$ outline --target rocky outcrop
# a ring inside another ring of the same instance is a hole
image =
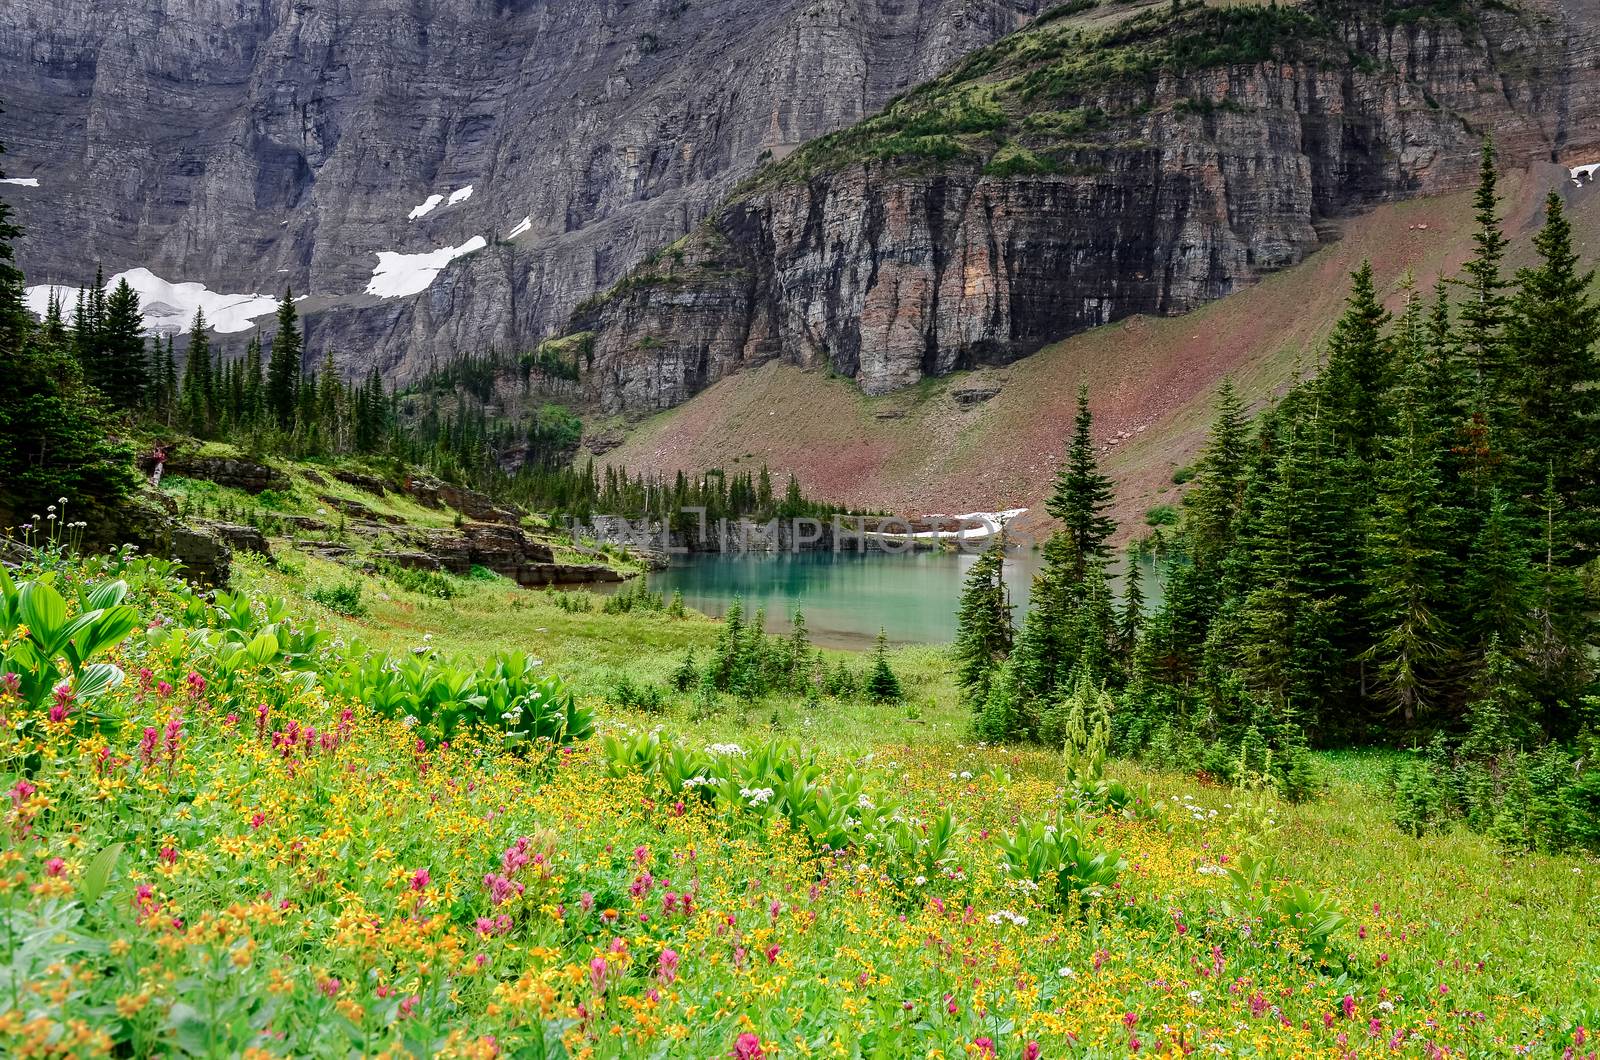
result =
[[[179,573],[187,580],[206,587],[226,586],[231,573],[232,550],[225,536],[209,525],[191,526],[177,518],[170,498],[144,491],[124,501],[103,521],[92,525],[93,539],[84,544],[103,547],[137,546],[143,554],[176,561],[180,564]]]
[[[95,0],[6,0],[0,26],[0,128],[9,175],[39,180],[38,188],[5,188],[26,227],[19,258],[34,282],[83,283],[102,261],[108,274],[143,265],[169,281],[203,281],[215,292],[309,293],[308,367],[332,347],[355,373],[376,361],[393,379],[409,380],[451,350],[526,348],[561,325],[577,302],[606,287],[655,248],[686,233],[759,163],[823,132],[848,126],[973,49],[1012,30],[1049,0],[441,0],[408,4],[377,0]],[[383,299],[364,294],[380,252],[425,253],[480,238],[486,249],[458,259],[421,294]],[[438,194],[434,209],[409,216]],[[470,185],[471,197],[445,201]]]
[[[498,504],[487,496],[473,489],[425,475],[414,474],[406,476],[401,489],[423,506],[436,509],[449,508],[459,512],[466,518],[481,522],[502,523],[512,526],[519,525],[526,513],[514,506]]]
[[[457,574],[466,574],[475,566],[480,566],[527,587],[623,580],[617,571],[601,565],[577,565],[556,563],[551,546],[533,540],[516,527],[492,523],[467,523],[455,531],[433,531],[419,541],[420,549],[436,562],[437,568]],[[414,553],[393,552],[380,555],[402,565],[419,566]]]
[[[1481,137],[1492,133],[1506,161],[1586,158],[1600,150],[1600,54],[1593,9],[1482,4],[1410,5],[1372,0],[1319,0],[1305,8],[1198,9],[1140,16],[1089,42],[1053,22],[1003,41],[864,125],[810,145],[733,198],[696,233],[636,270],[607,297],[579,311],[570,327],[592,334],[593,361],[584,378],[588,396],[607,413],[664,410],[739,369],[774,358],[832,369],[876,395],[961,368],[1006,362],[1072,333],[1134,314],[1179,314],[1298,261],[1318,245],[1321,222],[1379,202],[1459,187],[1474,179]]]
[[[174,454],[167,457],[163,474],[204,480],[252,494],[258,494],[268,489],[285,490],[291,485],[289,477],[282,471],[270,465],[241,458]],[[145,462],[147,468],[153,463],[148,458]]]
[[[377,476],[342,469],[331,472],[334,479],[367,493],[382,496],[386,494],[390,484]]]
[[[266,536],[259,528],[249,525],[212,521],[205,521],[201,525],[223,540],[232,551],[254,553],[263,557],[271,557],[270,545]]]

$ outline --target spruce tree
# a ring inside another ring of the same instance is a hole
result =
[[[149,372],[143,323],[139,297],[125,280],[121,278],[107,300],[105,316],[102,326],[98,365],[102,377],[94,382],[117,404],[126,409],[138,409],[145,398],[149,382]]]
[[[1505,409],[1504,327],[1507,307],[1506,283],[1501,271],[1508,242],[1500,227],[1495,148],[1492,140],[1486,138],[1481,148],[1479,182],[1474,199],[1475,218],[1474,257],[1464,265],[1463,297],[1458,311],[1463,351],[1472,373],[1473,405],[1487,420],[1491,432],[1503,426]]]
[[[1109,680],[1121,685],[1124,673],[1116,665],[1116,623],[1104,560],[1094,559],[1089,565],[1084,578],[1078,603],[1073,612],[1069,641],[1073,655],[1071,671],[1080,676],[1087,675],[1099,684]],[[1058,689],[1067,687],[1071,684],[1070,678],[1061,682]]]
[[[345,397],[338,375],[333,351],[330,346],[325,352],[318,390],[318,415],[325,442],[330,449],[336,451],[341,448]]]
[[[163,343],[158,337],[157,342],[161,349],[160,360],[160,388],[162,396],[160,411],[164,423],[168,426],[172,426],[178,411],[180,399],[180,392],[175,360],[174,343],[172,335],[168,334]]]
[[[869,668],[864,681],[863,692],[869,702],[880,705],[900,702],[903,697],[902,688],[888,661],[886,631],[880,627]]]
[[[1403,436],[1395,442],[1379,473],[1375,523],[1368,544],[1367,572],[1371,582],[1371,610],[1374,641],[1367,654],[1376,663],[1381,694],[1401,712],[1407,724],[1441,707],[1447,690],[1454,650],[1452,633],[1441,621],[1447,590],[1447,556],[1451,520],[1443,502],[1443,492],[1435,454],[1426,435],[1415,403],[1402,408]]]
[[[1053,494],[1046,503],[1046,510],[1061,523],[1065,542],[1065,555],[1073,580],[1080,581],[1091,559],[1105,557],[1106,542],[1115,529],[1115,522],[1106,513],[1113,499],[1112,481],[1098,470],[1092,442],[1092,416],[1089,408],[1087,387],[1080,387],[1073,433],[1066,459],[1058,473]]]
[[[1364,261],[1352,276],[1345,312],[1336,323],[1328,343],[1329,358],[1321,380],[1324,392],[1322,407],[1340,445],[1348,446],[1360,461],[1369,462],[1379,456],[1380,439],[1388,430],[1383,418],[1388,407],[1386,397],[1391,381],[1393,350],[1385,331],[1390,318],[1377,299],[1370,262]]]
[[[1033,579],[1028,608],[1007,663],[1013,674],[1012,690],[1016,700],[1018,716],[1028,723],[1034,718],[1037,706],[1053,699],[1075,663],[1075,652],[1071,639],[1073,610],[1082,581],[1072,581],[1065,560],[1047,560],[1044,567]],[[1019,736],[1021,732],[1008,732],[1006,736]]]
[[[291,290],[287,288],[277,311],[277,329],[272,341],[266,375],[265,403],[272,422],[282,431],[288,432],[294,429],[297,409],[297,387],[301,374],[302,342],[297,315]]]
[[[1248,422],[1231,380],[1225,377],[1218,391],[1217,410],[1192,488],[1186,497],[1192,558],[1197,565],[1208,568],[1218,565],[1231,548],[1234,540],[1236,517],[1243,503],[1248,469]]]
[[[182,386],[182,408],[185,427],[201,438],[208,436],[211,428],[211,354],[206,322],[202,311],[197,309],[191,325]]]
[[[40,330],[40,341],[55,350],[67,350],[70,344],[70,334],[64,318],[64,308],[58,291],[52,288],[48,297],[46,314]]]
[[[1577,566],[1600,551],[1600,364],[1595,351],[1600,338],[1600,306],[1590,294],[1595,271],[1579,271],[1570,224],[1564,214],[1560,196],[1552,192],[1547,200],[1545,222],[1533,241],[1541,259],[1536,267],[1521,269],[1506,325],[1506,348],[1515,356],[1515,376],[1511,384],[1516,406],[1513,461],[1520,492],[1530,497],[1538,492],[1548,471],[1551,476],[1561,504],[1559,536],[1574,547],[1574,554],[1560,558]]]
[[[1529,558],[1531,550],[1508,501],[1496,491],[1490,495],[1483,523],[1473,542],[1462,582],[1464,632],[1476,655],[1483,656],[1492,641],[1513,650],[1528,638],[1533,612],[1533,573]]]
[[[253,429],[262,425],[265,414],[264,404],[265,394],[261,345],[259,331],[253,333],[247,346],[244,360],[242,390],[242,423]]]
[[[1144,598],[1140,557],[1131,546],[1126,553],[1123,589],[1122,611],[1117,628],[1117,644],[1125,665],[1130,662],[1136,650],[1143,621]]]
[[[953,651],[957,666],[957,681],[969,703],[976,709],[987,701],[994,673],[1009,651],[1012,643],[1011,607],[1003,577],[1004,544],[999,534],[977,558],[968,573],[957,613],[957,631]]]
[[[94,387],[102,385],[107,375],[103,351],[103,331],[106,298],[104,290],[103,267],[98,266],[92,287],[80,291],[73,326],[74,348],[86,382]]]

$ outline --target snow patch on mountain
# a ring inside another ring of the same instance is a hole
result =
[[[38,178],[0,178],[0,184],[10,185],[33,188],[38,188],[40,185]]]
[[[141,266],[112,276],[105,285],[108,292],[124,279],[139,296],[144,324],[147,330],[155,333],[180,332],[188,329],[197,310],[203,313],[210,328],[219,333],[234,333],[250,329],[255,319],[275,312],[279,301],[273,295],[220,293],[209,290],[203,283],[169,281]],[[71,316],[80,288],[45,284],[28,287],[25,293],[27,307],[41,318],[46,312],[53,291],[60,301],[66,314]]]
[[[419,293],[427,288],[444,268],[457,258],[480,250],[488,245],[483,236],[475,236],[457,247],[448,247],[429,252],[408,254],[391,251],[376,252],[378,261],[365,292],[384,298],[402,297]]]
[[[446,206],[455,205],[470,198],[474,191],[474,186],[470,184],[450,192],[448,196],[441,194],[431,194],[420,204],[412,209],[408,215],[408,220],[416,220],[429,214],[442,205]]]
[[[421,204],[413,208],[408,215],[408,220],[416,220],[430,213],[444,201],[444,196],[439,194],[432,194]]]

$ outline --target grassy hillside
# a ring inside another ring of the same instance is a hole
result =
[[[1451,275],[1470,252],[1470,195],[1463,193],[1383,206],[1346,222],[1338,239],[1300,264],[1207,307],[1177,318],[1139,317],[1081,334],[1003,368],[964,372],[884,397],[866,398],[850,381],[775,363],[725,379],[683,406],[643,421],[607,459],[638,469],[693,469],[740,462],[767,463],[777,473],[793,470],[808,493],[851,504],[885,507],[908,513],[992,510],[1040,504],[1062,453],[1078,384],[1089,384],[1105,468],[1119,480],[1118,517],[1125,525],[1140,523],[1149,507],[1174,499],[1173,472],[1193,460],[1209,420],[1211,396],[1222,377],[1232,375],[1245,397],[1259,406],[1317,360],[1320,345],[1342,308],[1348,272],[1368,258],[1391,305],[1398,305],[1407,273],[1426,289],[1438,275]],[[1504,181],[1506,228],[1514,240],[1513,261],[1527,261],[1542,194],[1565,177],[1565,169],[1545,165]],[[1600,250],[1600,191],[1572,189],[1572,217],[1587,257]],[[996,396],[965,409],[952,395],[997,386]]]
[[[0,648],[29,681],[0,687],[0,782],[8,792],[0,860],[7,970],[0,977],[0,1053],[21,1057],[111,1055],[771,1058],[796,1056],[1099,1057],[1203,1051],[1258,1056],[1559,1054],[1586,1041],[1600,995],[1600,943],[1592,860],[1502,853],[1480,835],[1404,836],[1391,825],[1369,759],[1325,759],[1328,791],[1302,807],[1113,762],[1102,786],[1065,790],[1059,754],[966,743],[953,699],[938,694],[938,725],[917,727],[877,708],[834,714],[795,704],[639,715],[602,706],[597,737],[582,723],[543,743],[505,745],[492,711],[442,744],[390,694],[443,677],[501,697],[553,671],[583,694],[603,666],[651,666],[658,651],[706,641],[713,622],[568,615],[543,595],[488,585],[446,604],[405,598],[378,580],[362,583],[377,605],[361,620],[317,609],[301,594],[331,570],[245,565],[225,611],[143,562],[43,555],[0,582]],[[70,663],[17,647],[47,642],[88,603],[111,605],[123,637],[98,638],[92,665],[54,691],[33,679]],[[528,670],[488,669],[506,646],[547,659]]]

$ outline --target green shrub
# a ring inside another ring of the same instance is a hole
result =
[[[624,674],[614,678],[609,697],[611,702],[618,707],[658,713],[665,706],[665,698],[660,688],[648,682],[635,682],[631,676]]]
[[[643,579],[634,579],[617,592],[605,598],[602,609],[605,614],[624,614],[636,611],[653,612],[662,612],[665,608],[665,602],[661,594],[649,590]]]
[[[376,572],[403,590],[442,599],[452,599],[458,592],[455,581],[449,576],[439,571],[404,567],[388,561],[379,560],[374,564]]]
[[[1024,819],[1014,831],[1004,833],[998,842],[1002,866],[1013,879],[1030,881],[1050,897],[1049,904],[1063,911],[1079,913],[1088,901],[1108,895],[1127,863],[1116,851],[1098,847],[1082,822],[1058,816],[1052,821]]]
[[[362,617],[369,612],[362,599],[362,588],[360,582],[355,580],[345,583],[313,587],[306,594],[313,601],[337,613],[350,617]]]
[[[581,614],[593,612],[595,599],[594,594],[584,591],[573,592],[555,591],[550,594],[553,601],[561,610],[571,614]]]

